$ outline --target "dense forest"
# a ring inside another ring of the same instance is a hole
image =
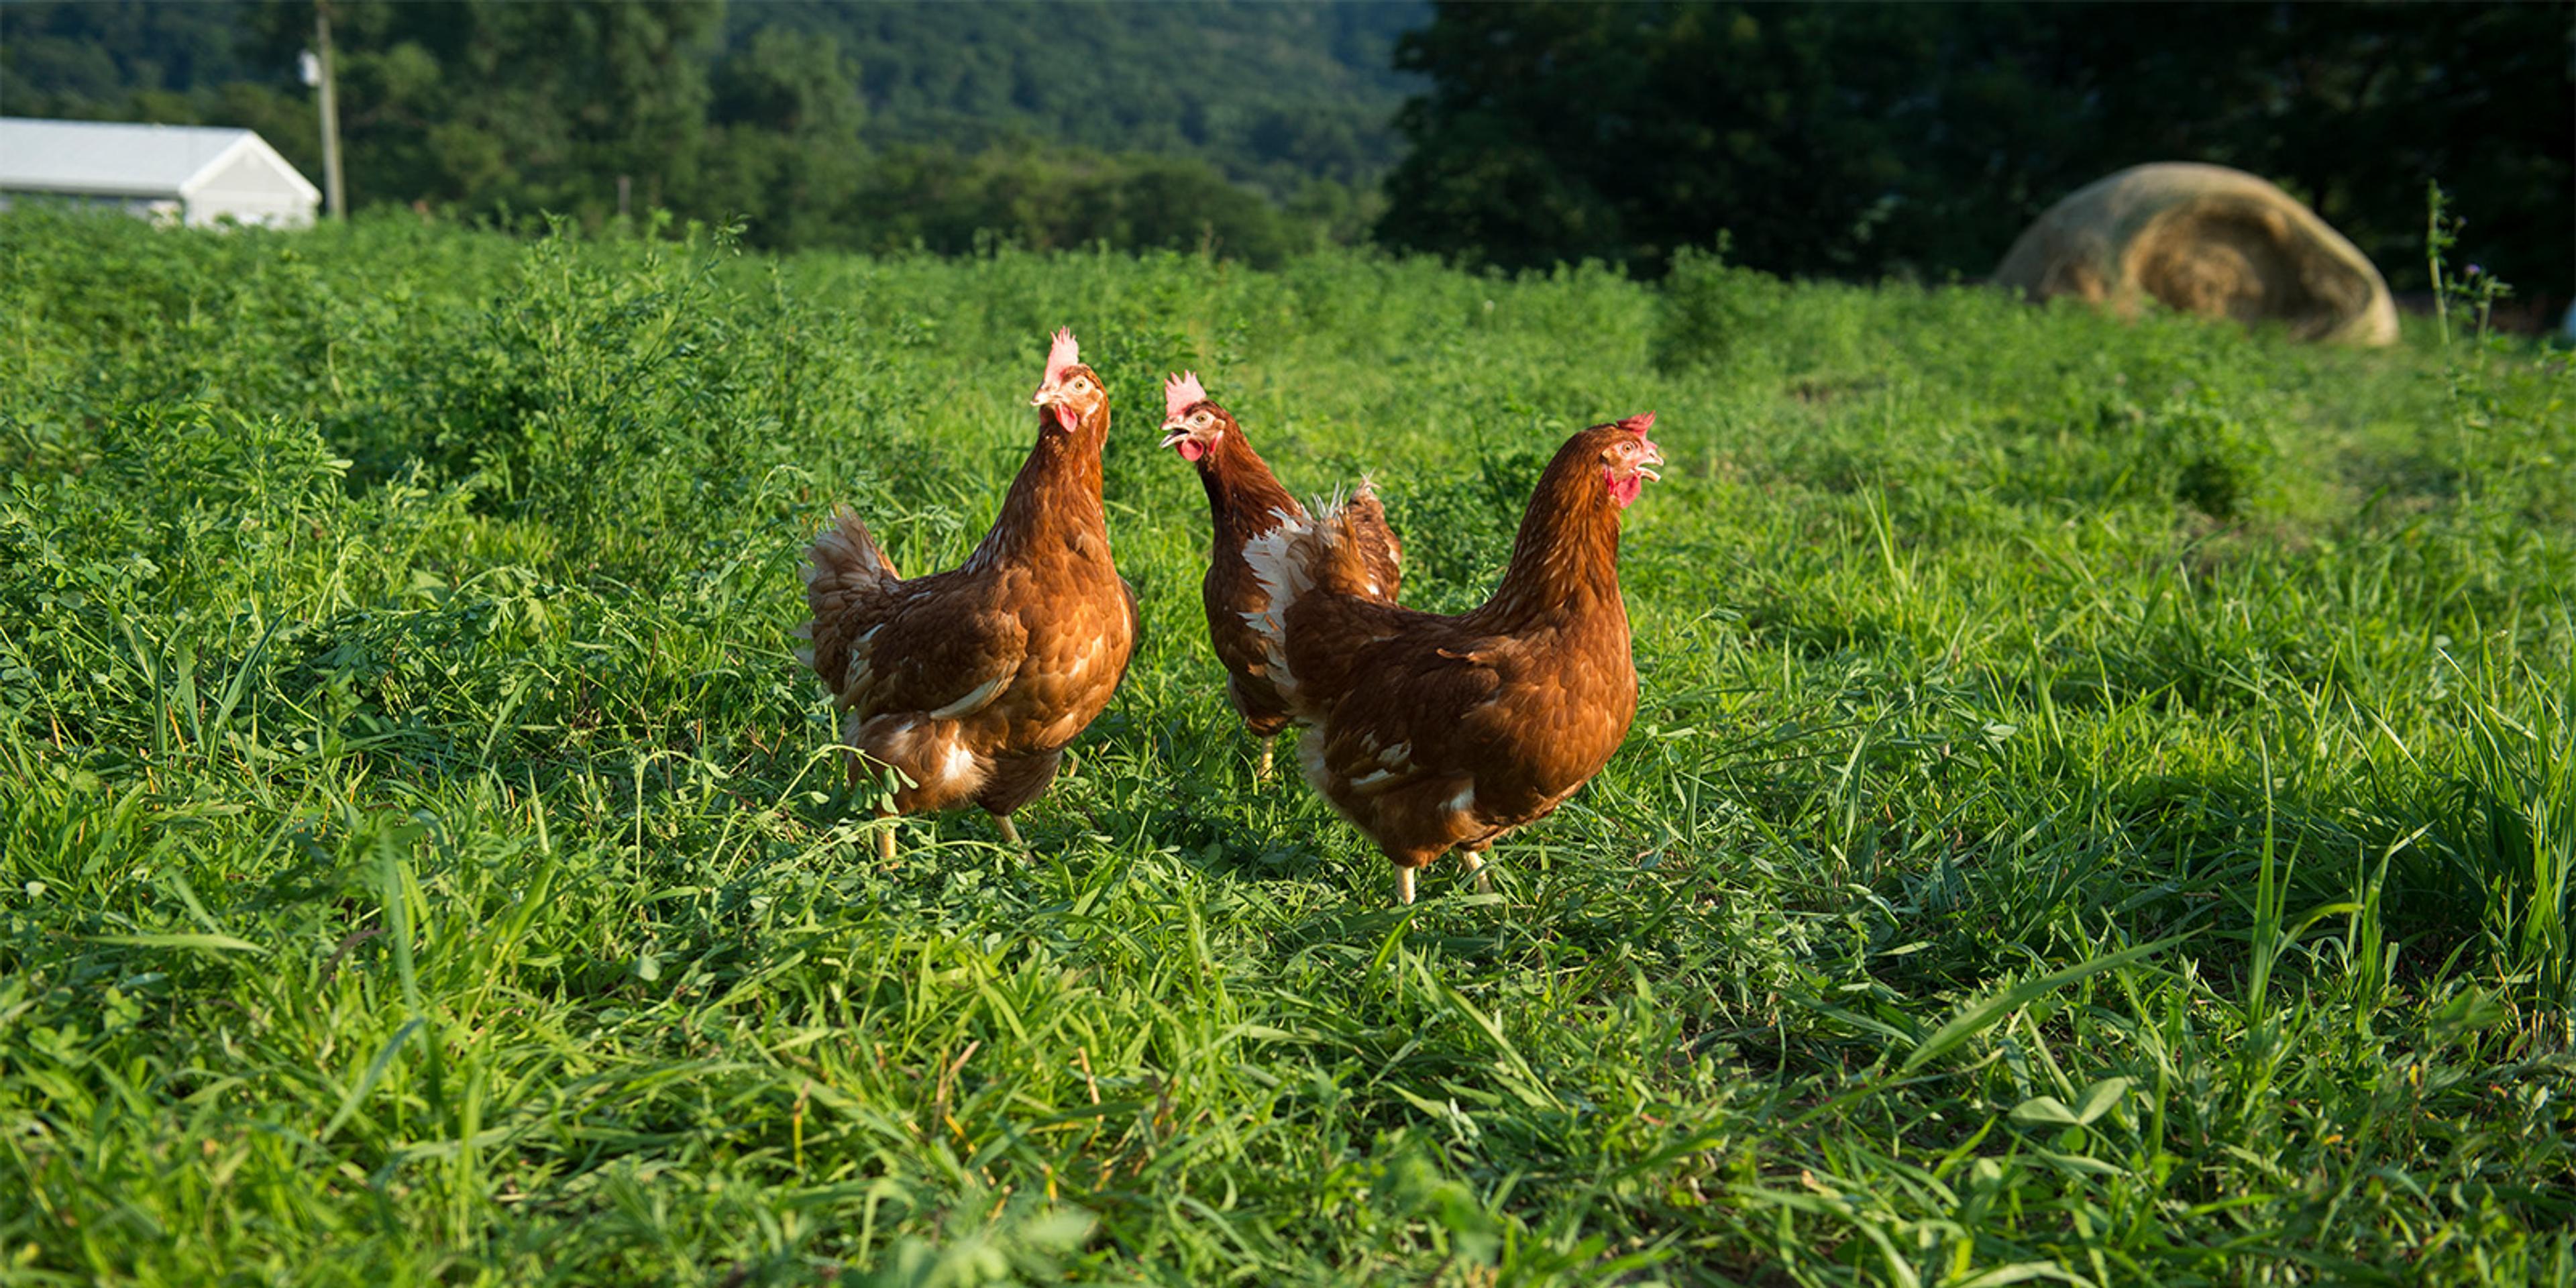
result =
[[[1403,40],[1398,61],[1434,85],[1402,118],[1415,149],[1390,181],[1385,237],[1399,244],[1515,267],[1590,256],[1653,268],[1724,227],[1743,262],[1778,272],[1839,275],[1984,273],[2031,217],[2090,179],[2142,161],[2193,160],[2236,166],[2279,182],[2354,240],[2401,289],[2422,282],[2427,180],[2441,181],[2470,217],[2460,246],[2469,258],[2552,295],[2575,283],[2576,6],[2561,2],[2514,4],[1440,4],[1435,23]]]
[[[1036,246],[1184,244],[1269,262],[1323,238],[1360,240],[1375,212],[1375,187],[1402,149],[1391,120],[1416,79],[1393,69],[1394,39],[1429,16],[1419,3],[1297,6],[1244,2],[891,4],[747,3],[392,3],[330,3],[352,203],[414,205],[426,212],[525,221],[548,209],[594,223],[617,212],[620,175],[631,203],[712,221],[741,216],[753,244],[962,251],[993,238]],[[320,174],[319,140],[297,56],[313,43],[313,4],[208,0],[0,3],[0,108],[16,115],[238,124],[257,129],[310,174]]]
[[[1184,247],[1269,263],[1319,243],[1371,241],[1509,269],[1594,258],[1656,275],[1681,248],[1725,243],[1732,260],[1774,272],[1859,278],[1982,276],[2031,217],[2084,182],[2137,161],[2189,159],[2239,166],[2281,183],[2354,239],[2401,290],[2421,285],[2426,182],[2441,181],[2467,216],[2462,253],[2544,297],[2576,284],[2576,6],[2561,0],[2514,4],[1581,4],[1030,3],[506,3],[331,0],[352,201],[525,226],[551,210],[596,226],[626,205],[710,221],[740,218],[753,245],[963,252],[982,245]],[[319,146],[296,59],[313,37],[311,0],[0,2],[0,107],[13,114],[251,125],[313,173]]]

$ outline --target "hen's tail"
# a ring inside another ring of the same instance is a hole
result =
[[[1392,599],[1392,590],[1380,573],[1394,539],[1385,522],[1382,504],[1364,480],[1357,492],[1347,499],[1338,497],[1317,507],[1310,532],[1290,547],[1319,591],[1374,601]]]
[[[1400,586],[1402,553],[1400,544],[1387,521],[1383,504],[1374,491],[1372,482],[1364,477],[1347,506],[1349,523],[1374,586],[1370,598],[1392,603],[1397,599]]]
[[[1298,723],[1314,723],[1350,686],[1352,660],[1344,643],[1388,637],[1377,629],[1402,611],[1395,603],[1397,548],[1378,499],[1364,481],[1354,495],[1317,503],[1311,517],[1298,517],[1245,544],[1244,556],[1264,592],[1265,605],[1243,615],[1264,648],[1268,677]]]
[[[837,693],[844,681],[852,640],[864,627],[857,619],[899,579],[895,569],[856,514],[846,507],[836,507],[831,524],[823,529],[804,553],[803,579],[811,619],[794,631],[797,636],[813,641],[811,647],[798,649],[797,656]]]

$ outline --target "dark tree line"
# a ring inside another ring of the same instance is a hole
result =
[[[755,245],[963,251],[996,236],[1035,246],[1200,246],[1266,263],[1327,239],[1360,240],[1376,212],[1375,184],[1401,146],[1388,123],[1408,83],[1389,67],[1393,39],[1428,12],[1418,5],[1303,7],[1255,3],[722,4],[719,0],[404,0],[331,0],[348,183],[355,203],[415,206],[434,215],[520,221],[550,210],[597,224],[626,205],[710,220],[742,215]],[[0,3],[0,109],[16,114],[234,124],[255,128],[311,174],[320,171],[311,97],[294,73],[313,30],[313,0],[101,0],[54,3]]]
[[[1778,273],[1984,275],[2028,219],[2074,188],[2137,161],[2188,159],[2234,165],[2279,181],[2355,240],[2401,289],[2420,281],[2425,181],[2438,178],[2470,221],[2459,250],[2539,295],[2576,288],[2576,34],[2570,0],[2463,4],[1725,3],[1709,1],[1296,5],[1247,2],[735,3],[707,0],[328,0],[337,34],[350,189],[358,203],[414,205],[437,216],[525,220],[544,209],[599,223],[628,202],[700,219],[746,216],[754,244],[961,251],[996,237],[1036,246],[1202,246],[1266,263],[1323,240],[1378,240],[1512,269],[1594,257],[1654,273],[1678,250],[1727,237],[1735,260]],[[294,68],[312,30],[313,0],[15,0],[0,4],[0,111],[248,125],[318,174],[311,101]]]
[[[1389,179],[1385,241],[1510,267],[1592,256],[1655,271],[1680,247],[1710,245],[1723,229],[1742,263],[1786,273],[1983,275],[2031,218],[2072,189],[2131,163],[2210,160],[2280,181],[2355,241],[2401,288],[2421,281],[2426,180],[2439,179],[2469,219],[2460,250],[2532,290],[2561,295],[2576,284],[2574,6],[2561,2],[2462,4],[1916,4],[1548,3],[1440,3],[1433,23],[1399,44],[1398,63],[1434,82],[1399,118],[1415,149]]]

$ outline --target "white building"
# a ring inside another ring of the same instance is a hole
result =
[[[276,227],[307,227],[314,221],[319,191],[254,131],[232,128],[0,118],[0,209],[16,198],[39,196],[114,206],[148,217],[202,227],[225,220]]]

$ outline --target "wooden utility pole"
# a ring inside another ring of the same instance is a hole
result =
[[[316,2],[316,29],[317,95],[321,128],[325,175],[325,189],[328,215],[335,220],[345,220],[345,199],[336,103],[333,53],[327,3]]]

